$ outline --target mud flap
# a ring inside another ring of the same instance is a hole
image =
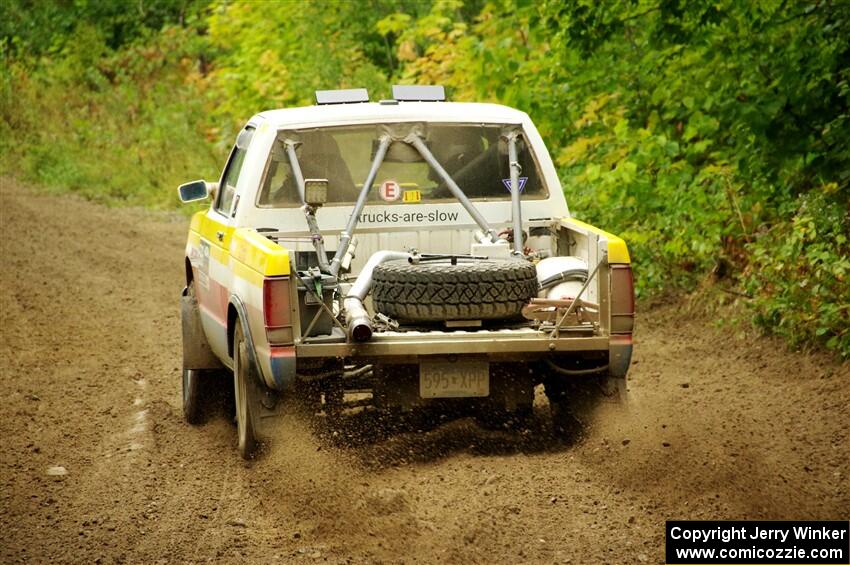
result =
[[[609,349],[609,370],[606,377],[602,379],[600,384],[605,401],[624,405],[628,401],[626,376],[630,365],[633,347],[632,334],[615,335],[610,336]]]
[[[613,377],[619,377],[624,379],[629,369],[632,353],[633,343],[631,334],[617,335],[610,335],[609,346],[609,374]]]
[[[202,327],[197,299],[188,293],[188,288],[184,288],[181,297],[181,317],[182,333],[183,365],[184,369],[216,369],[224,367],[213,353],[210,347]]]
[[[620,405],[626,405],[628,401],[627,381],[625,377],[616,377],[609,374],[601,379],[600,386],[601,390],[602,402]]]
[[[253,397],[256,402],[256,410],[254,424],[256,433],[259,439],[266,442],[271,439],[272,424],[273,420],[282,415],[282,400],[280,392],[269,387],[262,376],[244,304],[238,297],[232,296],[230,302],[235,308],[241,324],[247,344],[247,353],[249,368],[250,386],[254,387]],[[292,368],[294,372],[294,361]]]
[[[249,352],[249,377],[250,381],[248,386],[253,388],[250,396],[255,404],[253,425],[257,439],[266,444],[274,440],[276,428],[275,424],[283,414],[283,400],[279,392],[265,385],[259,372],[259,367],[253,354]],[[249,346],[249,351],[254,347]]]

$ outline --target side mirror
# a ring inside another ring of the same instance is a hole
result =
[[[320,207],[327,202],[328,192],[328,179],[304,179],[305,191],[305,202],[312,207],[316,208]]]
[[[203,200],[214,194],[217,188],[217,183],[210,183],[203,180],[198,180],[183,184],[178,187],[178,191],[181,202],[185,203]]]

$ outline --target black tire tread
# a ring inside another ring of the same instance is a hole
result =
[[[390,261],[379,265],[374,269],[372,297],[376,310],[395,319],[415,321],[478,320],[508,319],[518,316],[522,309],[539,290],[535,266],[523,260],[457,262],[454,266],[448,261],[439,261],[411,264],[405,260]]]

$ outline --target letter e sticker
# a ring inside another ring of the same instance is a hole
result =
[[[380,185],[379,194],[384,201],[391,202],[398,200],[402,195],[401,189],[397,182],[393,180],[387,180]]]
[[[407,203],[417,202],[421,202],[421,190],[405,190],[403,194],[403,201]]]

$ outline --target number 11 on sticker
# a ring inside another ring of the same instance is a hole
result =
[[[409,203],[416,202],[421,202],[421,190],[405,190],[403,194],[403,202]]]

